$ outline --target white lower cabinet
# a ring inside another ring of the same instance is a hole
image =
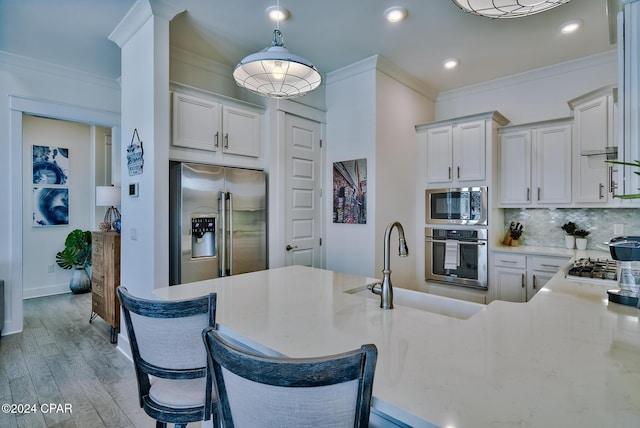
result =
[[[528,301],[569,261],[570,257],[560,256],[550,256],[528,255],[519,253],[495,251],[492,277],[497,299],[514,302],[524,302]]]
[[[527,299],[526,281],[527,283],[526,255],[513,253],[504,253],[494,252],[493,284],[496,288],[496,299],[515,302],[525,302]]]
[[[529,300],[569,261],[570,257],[555,257],[547,256],[529,255],[527,258],[527,266],[528,270],[527,281],[527,300]]]

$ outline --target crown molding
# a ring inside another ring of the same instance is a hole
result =
[[[345,79],[353,77],[366,72],[376,70],[395,80],[435,102],[438,92],[434,89],[422,83],[417,79],[397,66],[381,55],[374,55],[357,62],[328,73],[326,78],[327,86]]]
[[[476,84],[458,88],[452,90],[441,92],[437,98],[437,102],[446,101],[460,97],[465,97],[471,95],[475,95],[529,82],[546,79],[555,76],[577,71],[595,66],[612,63],[617,63],[617,51],[613,49],[605,52],[536,69]]]
[[[127,42],[152,16],[157,16],[170,22],[176,15],[185,11],[185,8],[176,7],[162,0],[137,0],[136,2],[108,36],[108,39],[112,41],[122,48]]]
[[[115,79],[110,78],[86,72],[56,64],[32,58],[19,55],[4,51],[0,51],[0,65],[18,70],[29,70],[66,79],[77,81],[82,81],[91,84],[101,86],[120,91],[121,89],[119,82]]]

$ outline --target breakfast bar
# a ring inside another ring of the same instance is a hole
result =
[[[357,348],[363,343],[374,343],[379,351],[373,390],[373,412],[400,426],[447,427],[637,427],[640,420],[640,326],[638,309],[608,302],[604,285],[565,280],[563,271],[558,272],[528,303],[493,301],[466,320],[397,304],[393,310],[380,310],[378,300],[354,293],[377,279],[300,266],[292,266],[156,289],[157,296],[173,301],[217,292],[217,322],[224,333],[247,346],[264,353],[300,357],[327,355]]]

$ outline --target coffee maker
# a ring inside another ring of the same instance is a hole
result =
[[[608,290],[609,301],[626,305],[640,307],[639,303],[640,277],[640,236],[622,236],[611,239],[609,243],[610,254],[617,264],[618,289]]]

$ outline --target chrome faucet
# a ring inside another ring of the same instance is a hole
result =
[[[386,229],[384,239],[384,260],[383,279],[381,283],[369,285],[368,287],[373,293],[381,296],[381,301],[380,308],[385,309],[393,309],[393,290],[390,275],[391,275],[390,262],[390,245],[391,233],[394,227],[398,228],[399,242],[399,257],[407,257],[409,253],[405,238],[403,227],[397,220],[393,222],[389,223]]]

